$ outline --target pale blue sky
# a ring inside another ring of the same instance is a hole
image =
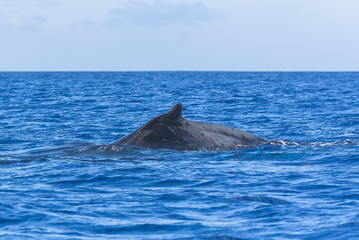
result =
[[[359,0],[353,0],[127,0],[0,0],[0,71],[54,71],[108,70],[119,71],[152,70],[193,70],[274,71],[359,71]]]

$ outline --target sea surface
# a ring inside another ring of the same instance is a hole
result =
[[[0,239],[202,239],[225,240],[248,239],[359,239],[359,72],[0,72]],[[184,103],[183,116],[188,119],[225,125],[248,131],[270,141],[254,148],[231,151],[205,151],[183,152],[165,149],[143,149],[129,146],[115,149],[98,148],[97,146],[111,143],[132,132],[154,117],[168,111],[175,103]]]

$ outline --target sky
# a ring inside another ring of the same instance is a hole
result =
[[[217,71],[359,71],[359,0],[100,0],[0,0],[0,71],[157,71],[180,70]]]

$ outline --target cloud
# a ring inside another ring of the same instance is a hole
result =
[[[46,23],[47,22],[47,18],[42,16],[36,15],[35,15],[31,17],[31,20],[42,23]]]
[[[149,26],[164,26],[172,23],[183,24],[192,24],[203,21],[207,21],[218,16],[217,15],[216,11],[209,9],[201,2],[190,3],[184,2],[173,2],[157,0],[151,3],[137,0],[130,0],[123,7],[111,9],[108,13],[107,23],[112,24],[131,23],[136,25]]]
[[[48,19],[46,16],[46,10],[50,5],[43,0],[30,0],[26,1],[22,0],[15,0],[11,1],[0,1],[0,28],[2,31],[13,32],[22,32],[41,31],[48,21]]]
[[[18,15],[16,16],[9,16],[7,17],[8,18],[0,19],[0,28],[2,31],[11,32],[31,32],[35,31],[36,32],[41,31],[43,30],[42,25],[46,23],[47,21],[48,20],[44,17],[38,16],[37,15],[29,17]]]

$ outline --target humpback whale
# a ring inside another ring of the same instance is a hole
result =
[[[108,145],[112,146],[125,145],[131,145],[145,148],[156,149],[162,148],[183,151],[187,151],[208,150],[212,151],[227,150],[233,150],[243,148],[250,148],[268,141],[253,134],[230,127],[216,124],[193,121],[183,118],[182,113],[183,105],[180,103],[174,105],[170,111],[154,118],[135,131],[115,142]]]

